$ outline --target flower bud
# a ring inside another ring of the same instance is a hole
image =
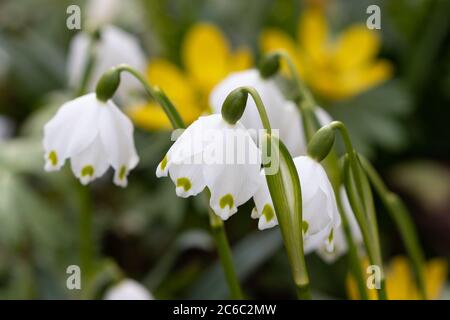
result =
[[[258,69],[262,78],[268,78],[272,76],[277,73],[280,67],[280,57],[278,53],[273,53],[265,56],[264,56],[260,62]]]
[[[223,119],[227,122],[231,124],[235,124],[242,116],[246,106],[247,102],[248,94],[245,90],[241,88],[237,88],[230,93],[226,98],[222,106],[221,110]]]
[[[335,131],[330,125],[326,125],[318,130],[311,139],[308,145],[307,152],[310,157],[317,160],[319,162],[323,160],[327,156],[331,149],[334,143],[335,137]]]
[[[96,90],[96,94],[97,98],[101,101],[106,101],[112,98],[116,91],[120,83],[120,71],[118,68],[114,67],[105,72],[97,83]]]

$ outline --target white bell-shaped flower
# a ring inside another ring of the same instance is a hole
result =
[[[104,300],[152,300],[154,299],[150,292],[141,284],[133,280],[129,279],[123,280],[106,291],[104,298]]]
[[[348,248],[346,239],[342,225],[335,229],[334,236],[334,250],[330,252],[323,247],[318,249],[317,252],[323,260],[329,263],[333,262],[338,258],[347,252]],[[355,216],[353,211],[350,205],[348,197],[344,186],[340,186],[340,197],[343,208],[343,212],[347,218],[350,229],[354,242],[358,249],[361,248],[363,241],[363,237]]]
[[[185,130],[172,146],[158,167],[156,173],[158,177],[170,175],[176,186],[176,192],[178,196],[183,197],[195,196],[207,186],[211,193],[210,205],[214,212],[224,220],[228,219],[232,215],[237,212],[237,207],[243,204],[253,196],[260,184],[259,174],[261,166],[261,158],[260,151],[245,128],[239,121],[233,125],[225,121],[219,113],[208,116],[200,117]]]
[[[215,87],[210,94],[210,104],[214,112],[219,113],[221,112],[222,105],[229,92],[241,86],[249,86],[254,88],[259,94],[264,104],[272,129],[278,129],[280,138],[285,144],[292,155],[296,156],[305,153],[305,139],[303,133],[300,114],[294,103],[285,99],[282,93],[276,84],[274,80],[262,78],[258,70],[254,69],[232,73]],[[242,124],[248,129],[258,130],[263,128],[262,123],[253,99],[248,99],[245,112],[241,120]]]
[[[132,123],[111,100],[104,102],[98,100],[95,94],[91,93],[77,98],[62,105],[54,117],[45,125],[43,142],[46,162],[45,167],[46,171],[57,171],[62,167],[67,159],[71,158],[71,166],[74,174],[83,184],[87,184],[105,173],[110,165],[115,169],[114,184],[126,187],[128,173],[138,164],[139,160],[134,143],[133,134],[134,128]]]
[[[126,64],[141,72],[145,72],[146,62],[145,55],[140,47],[137,39],[132,35],[114,26],[107,25],[101,28],[99,40],[95,43],[94,50],[95,60],[87,88],[88,91],[94,91],[97,82],[104,72],[111,68],[120,64]],[[82,81],[89,55],[90,46],[92,40],[90,35],[83,32],[78,32],[72,40],[69,48],[68,65],[69,84],[76,89]],[[141,89],[139,82],[129,74],[123,74],[121,77],[121,85],[116,93],[120,99],[125,99],[132,92]]]
[[[318,162],[307,156],[301,156],[293,159],[295,165],[299,176],[302,192],[303,228],[305,253],[308,253],[323,245],[326,247],[327,251],[333,251],[334,235],[334,231],[340,224],[340,219],[334,194],[331,184],[324,169]],[[254,196],[254,201],[256,206],[252,214],[252,218],[259,218],[258,228],[261,230],[272,227],[278,224],[269,191],[266,183],[261,183],[260,187]]]

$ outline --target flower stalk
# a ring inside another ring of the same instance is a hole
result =
[[[417,233],[406,208],[406,207],[399,197],[388,189],[375,169],[367,159],[360,155],[359,156],[362,165],[371,183],[391,217],[394,221],[399,231],[406,249],[411,260],[418,288],[423,299],[427,299],[427,295],[424,274],[424,256],[419,243]]]

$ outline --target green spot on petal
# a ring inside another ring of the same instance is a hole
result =
[[[274,219],[275,215],[273,208],[268,204],[266,204],[263,209],[262,214],[264,216],[265,216],[267,222],[268,222]]]
[[[124,180],[126,176],[127,172],[127,170],[126,166],[121,166],[121,169],[120,167],[118,178],[119,176],[119,180]]]
[[[167,155],[166,155],[161,162],[161,170],[164,171],[168,163],[168,159]]]
[[[50,161],[52,165],[52,166],[56,166],[58,163],[58,157],[56,152],[55,151],[51,151],[48,156],[48,158]]]
[[[94,169],[93,166],[89,165],[84,167],[83,168],[81,172],[81,176],[84,177],[88,176],[93,177],[94,173]]]
[[[183,187],[186,192],[190,190],[192,186],[191,182],[188,178],[184,177],[182,178],[178,178],[177,181],[176,186],[179,187]]]
[[[307,221],[303,220],[302,223],[302,229],[304,234],[306,234],[309,228],[309,225]]]
[[[334,234],[334,229],[331,229],[331,231],[328,237],[328,242],[331,243],[333,242]]]
[[[230,209],[234,207],[234,200],[232,195],[230,194],[226,194],[226,195],[221,198],[220,197],[219,204],[221,209],[224,209],[227,205]]]

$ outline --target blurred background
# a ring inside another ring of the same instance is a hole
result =
[[[154,109],[138,94],[116,98],[121,107],[128,112],[138,127],[135,137],[141,161],[137,169],[131,173],[128,189],[123,190],[111,185],[111,173],[85,189],[80,187],[67,165],[61,172],[50,174],[43,171],[42,128],[62,103],[74,96],[69,59],[73,39],[79,34],[106,25],[114,25],[134,37],[145,59],[143,69],[150,81],[163,87],[188,120],[208,110],[208,91],[230,72],[255,66],[264,52],[276,47],[287,49],[295,57],[300,72],[320,103],[334,118],[346,122],[358,150],[372,160],[389,187],[400,194],[409,208],[427,258],[437,268],[427,268],[427,279],[436,291],[435,298],[450,298],[446,267],[450,249],[450,0],[327,0],[305,1],[283,0],[134,0],[130,1],[0,0],[0,299],[79,299],[79,292],[66,289],[67,266],[80,263],[80,211],[92,209],[95,264],[88,298],[100,298],[116,272],[140,282],[158,299],[227,298],[228,291],[209,231],[205,204],[202,197],[179,199],[169,178],[157,180],[153,172],[170,145],[170,133],[166,122],[153,115]],[[253,298],[294,299],[295,291],[278,229],[257,231],[257,221],[250,219],[252,204],[248,203],[225,224],[233,250],[236,268],[247,296]],[[394,280],[391,285],[401,298],[408,298],[408,288],[414,285],[408,267],[403,269],[405,250],[392,221],[377,201],[384,260]],[[312,253],[307,258],[315,298],[348,298],[346,259],[328,265]],[[337,49],[332,40],[366,22],[368,5],[381,7],[381,28],[373,38],[355,32],[347,48]],[[81,30],[69,30],[66,25],[68,7],[75,4],[81,8]],[[314,60],[314,54],[324,55],[321,61]],[[228,66],[219,72],[215,66],[221,64]],[[332,44],[319,43],[323,37]]]

